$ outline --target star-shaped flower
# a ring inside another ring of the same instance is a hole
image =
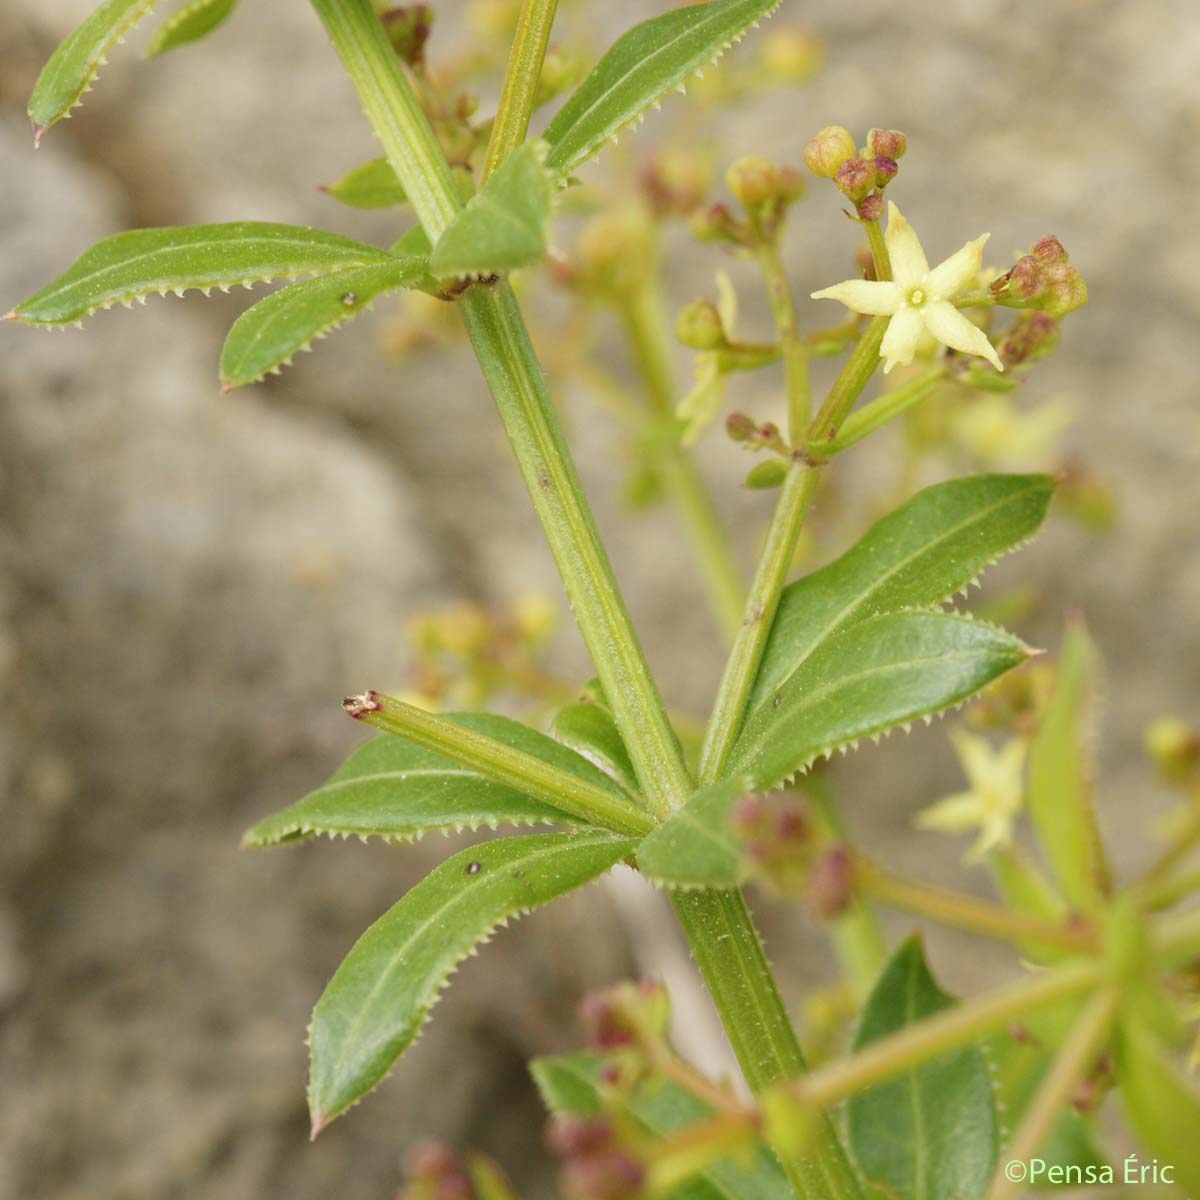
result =
[[[891,261],[893,282],[850,280],[811,294],[813,299],[832,298],[861,314],[892,317],[881,345],[885,375],[894,366],[912,363],[923,330],[927,330],[935,339],[960,352],[984,357],[998,370],[1003,371],[1002,363],[987,336],[955,307],[952,300],[974,282],[980,270],[983,247],[990,235],[979,237],[931,270],[916,233],[894,204],[889,202],[888,221],[884,237]]]
[[[918,814],[917,823],[920,827],[934,829],[949,833],[960,833],[979,828],[979,837],[967,853],[968,860],[977,861],[993,848],[1011,843],[1014,823],[1024,801],[1023,772],[1026,755],[1026,742],[1015,738],[994,751],[988,741],[963,730],[957,730],[950,736],[970,786],[968,790],[946,797]]]

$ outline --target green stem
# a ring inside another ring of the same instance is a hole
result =
[[[559,0],[523,0],[496,115],[493,124],[482,179],[485,183],[496,169],[525,139],[548,44]]]
[[[344,702],[348,712],[365,723],[459,763],[487,777],[548,804],[563,813],[624,834],[645,835],[655,827],[655,820],[634,801],[540,759],[448,719],[383,694],[371,692]]]
[[[1106,988],[1093,997],[1055,1056],[1005,1153],[1005,1162],[998,1164],[986,1200],[1008,1200],[1024,1190],[1024,1175],[1014,1182],[1004,1169],[1009,1162],[1028,1163],[1042,1148],[1073,1089],[1095,1062],[1109,1036],[1119,1003],[1119,995],[1115,988]]]
[[[812,499],[820,472],[798,459],[793,459],[789,466],[750,590],[743,620],[725,668],[702,747],[699,770],[700,784],[710,783],[719,778],[742,726],[746,707],[783,587],[791,566],[802,522]]]
[[[912,380],[882,394],[848,416],[835,436],[812,450],[824,459],[838,454],[861,441],[932,394],[948,375],[948,370],[943,364],[930,369]]]
[[[890,256],[881,226],[879,221],[864,221],[869,244],[875,264],[876,278],[881,281],[889,281],[893,278]]]
[[[825,444],[833,441],[853,406],[879,365],[880,348],[890,317],[875,317],[864,332],[810,427],[806,443],[813,453],[820,455]]]
[[[779,333],[785,368],[788,415],[789,444],[795,447],[800,443],[811,419],[811,383],[808,342],[799,332],[794,304],[781,257],[778,237],[774,237],[759,249],[758,259],[766,281],[768,294]]]
[[[732,638],[740,625],[745,597],[745,586],[735,559],[729,537],[699,471],[678,438],[673,411],[675,391],[665,312],[660,291],[650,280],[617,305],[636,366],[651,405],[654,425],[664,430],[664,436],[655,440],[659,450],[659,467],[667,492],[685,527],[708,590],[713,609],[724,631]]]

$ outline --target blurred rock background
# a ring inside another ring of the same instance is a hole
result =
[[[441,853],[441,843],[405,850],[327,843],[250,856],[237,849],[243,827],[318,782],[357,738],[336,702],[345,691],[404,682],[406,613],[464,600],[499,606],[532,592],[558,597],[555,575],[468,353],[458,344],[385,364],[378,353],[390,314],[362,320],[271,384],[221,398],[214,381],[219,344],[243,296],[102,314],[82,334],[0,329],[0,1145],[0,1198],[386,1198],[405,1148],[426,1133],[495,1152],[532,1198],[552,1191],[524,1057],[572,1044],[574,997],[660,956],[656,900],[597,892],[532,917],[468,964],[398,1077],[310,1149],[305,1140],[303,1027],[322,984],[358,933]],[[1190,228],[1200,165],[1185,150],[1200,130],[1195,74],[1200,28],[1188,0],[1129,5],[1110,0],[915,0],[905,6],[786,0],[779,21],[799,22],[826,45],[826,70],[807,86],[763,91],[715,119],[711,134],[731,157],[751,149],[797,164],[805,139],[823,123],[904,128],[911,139],[900,194],[934,261],[988,228],[996,261],[1054,231],[1089,279],[1092,305],[1067,323],[1065,346],[1030,386],[1077,407],[1068,446],[1114,490],[1119,521],[1106,537],[1059,518],[1035,546],[993,573],[987,595],[1032,581],[1041,596],[1021,632],[1053,648],[1067,608],[1084,612],[1108,660],[1107,703],[1099,745],[1101,815],[1126,871],[1152,854],[1152,817],[1165,806],[1140,755],[1143,724],[1171,710],[1194,720],[1200,676],[1200,408],[1193,372],[1200,253]],[[7,0],[0,12],[0,308],[28,294],[99,237],[129,226],[247,218],[312,223],[383,241],[392,220],[339,209],[315,190],[374,153],[369,131],[310,10],[249,0],[212,42],[140,64],[141,31],[117,55],[85,107],[33,152],[23,105],[42,61],[91,6],[89,0]],[[607,418],[581,397],[567,396],[573,441],[636,619],[672,699],[695,707],[718,675],[721,649],[669,511],[631,518],[618,504],[619,448]],[[959,783],[942,731],[934,727],[838,769],[849,815],[860,835],[908,867],[979,889],[952,842],[911,833],[912,811]],[[813,189],[787,244],[799,292],[845,277],[854,246],[831,189]],[[830,972],[825,944],[801,912],[759,901],[791,995]],[[747,563],[771,500],[737,490],[746,460],[715,435],[701,453]],[[934,962],[952,988],[979,987],[1011,960],[944,935],[934,939]],[[847,523],[889,492],[890,461],[878,452],[846,465],[836,493]],[[680,237],[671,244],[673,302],[709,290],[719,256]],[[433,54],[465,44],[465,4],[441,0]],[[613,2],[588,18],[606,41],[646,10]],[[736,404],[766,415],[777,399],[767,377],[746,381]],[[563,632],[558,667],[570,679],[589,674],[579,643]],[[745,330],[767,331],[765,306],[745,295]],[[833,552],[844,529],[834,521],[820,552]]]

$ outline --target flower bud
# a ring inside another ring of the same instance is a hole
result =
[[[787,466],[781,459],[773,459],[756,464],[751,470],[744,481],[744,486],[751,490],[770,490],[781,486],[787,474]]]
[[[391,9],[382,14],[382,23],[392,46],[401,60],[411,66],[423,64],[425,46],[431,33],[434,16],[433,10],[426,4],[415,4]]]
[[[562,1183],[566,1200],[636,1200],[643,1195],[646,1168],[633,1154],[621,1145],[610,1121],[562,1117],[551,1124],[549,1139],[552,1148],[563,1160]]]
[[[831,919],[844,913],[852,901],[854,885],[852,860],[847,849],[842,846],[834,846],[814,864],[809,877],[809,900],[815,914],[822,919]]]
[[[762,156],[747,156],[738,160],[729,167],[726,174],[726,182],[730,191],[748,212],[757,211],[777,198],[780,187],[779,170],[774,163]]]
[[[849,199],[857,204],[862,201],[875,186],[875,163],[859,157],[852,157],[843,162],[836,173],[835,182],[839,190]]]
[[[743,856],[755,874],[781,894],[796,894],[802,889],[810,867],[813,853],[813,832],[805,803],[797,795],[746,796],[734,809],[731,820],[734,833],[741,844]]]
[[[405,1185],[397,1200],[472,1200],[474,1193],[469,1179],[450,1149],[441,1142],[429,1141],[416,1145],[405,1159]]]
[[[784,28],[771,29],[761,43],[763,71],[768,77],[779,82],[801,82],[810,78],[820,69],[822,58],[822,47],[819,41],[800,28]]]
[[[875,173],[875,185],[880,188],[885,188],[897,174],[899,169],[897,161],[893,158],[885,156],[876,156],[873,161]]]
[[[1023,313],[1004,336],[998,348],[998,353],[1007,368],[1036,361],[1047,356],[1055,350],[1061,337],[1058,322],[1048,313],[1037,311]]]
[[[726,205],[714,204],[708,208],[696,211],[689,223],[689,229],[693,237],[702,242],[718,241],[747,242],[751,235],[749,226],[735,218]]]
[[[1191,728],[1183,721],[1177,718],[1162,718],[1152,724],[1146,732],[1146,743],[1148,751],[1163,779],[1171,783],[1183,783],[1200,768],[1200,732]]]
[[[873,128],[867,134],[867,150],[869,155],[875,157],[882,157],[897,160],[903,156],[907,148],[907,139],[905,134],[899,131]]]
[[[751,441],[758,432],[757,423],[750,417],[742,413],[734,412],[727,417],[725,425],[727,436],[736,443],[745,443]]]
[[[1009,293],[1021,299],[1031,299],[1037,296],[1043,291],[1045,284],[1041,265],[1037,259],[1031,255],[1025,255],[1008,272],[1007,280]]]
[[[588,995],[581,1004],[580,1013],[589,1035],[589,1048],[603,1052],[657,1042],[665,1038],[670,1017],[670,1002],[665,987],[657,981],[645,980],[639,983],[628,981]]]
[[[1047,284],[1046,295],[1044,302],[1045,311],[1055,317],[1061,317],[1085,305],[1088,299],[1087,285],[1079,271],[1064,261],[1048,265],[1044,270],[1044,276]]]
[[[695,350],[709,351],[724,347],[728,341],[721,316],[715,305],[705,299],[696,299],[684,307],[677,316],[675,330],[677,338],[683,345]]]
[[[579,258],[586,282],[599,291],[611,294],[627,292],[643,281],[654,260],[654,249],[644,212],[621,211],[602,214],[592,219],[581,234],[579,245]]]
[[[878,221],[882,218],[884,210],[884,202],[882,196],[872,194],[865,197],[858,205],[858,213],[860,218],[865,221]],[[873,257],[868,248],[868,253],[871,259],[871,274],[865,277],[874,278],[874,262]]]
[[[711,184],[711,172],[708,157],[695,152],[674,148],[659,148],[647,162],[642,174],[642,187],[657,215],[681,214],[686,215],[695,211],[701,204]]]
[[[835,178],[843,164],[855,155],[856,149],[853,137],[845,128],[838,126],[828,126],[819,131],[815,137],[809,142],[804,152],[804,163],[814,175],[823,178]]]
[[[1037,241],[1031,249],[1030,254],[1042,264],[1067,263],[1068,255],[1061,243],[1054,235],[1047,235]]]

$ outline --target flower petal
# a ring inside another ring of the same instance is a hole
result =
[[[918,828],[934,830],[953,834],[967,832],[982,826],[986,820],[979,799],[974,792],[968,791],[948,796],[921,810],[916,814],[915,823]]]
[[[945,301],[929,301],[921,310],[926,327],[940,342],[963,353],[984,357],[999,371],[1003,371],[1003,365],[987,336],[951,304]]]
[[[881,344],[880,354],[884,361],[884,373],[888,374],[894,365],[908,365],[914,358],[922,330],[921,310],[905,307],[896,312],[892,317]]]
[[[926,257],[916,233],[893,202],[889,202],[888,219],[884,237],[891,262],[893,279],[905,290],[915,286],[922,282],[929,271]]]
[[[810,294],[813,299],[833,299],[839,301],[855,312],[874,316],[894,314],[901,306],[903,293],[895,283],[860,280],[850,280]]]
[[[932,300],[951,300],[976,280],[982,266],[982,251],[991,234],[986,234],[968,243],[929,272],[928,284]]]

